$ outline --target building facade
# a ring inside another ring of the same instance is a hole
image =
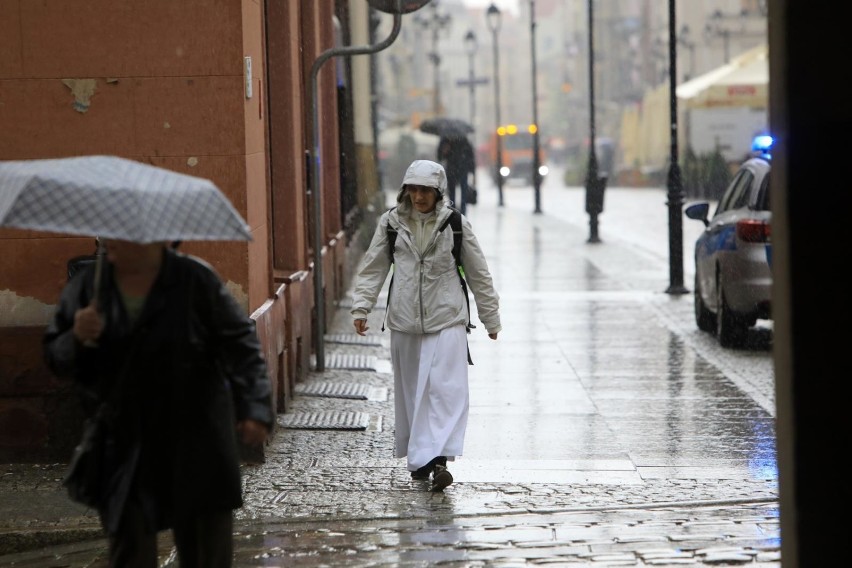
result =
[[[311,89],[312,66],[321,54],[339,44],[370,41],[367,0],[260,2],[248,0],[201,0],[186,2],[75,0],[55,4],[11,0],[0,5],[0,160],[21,160],[103,154],[115,155],[213,180],[251,226],[252,242],[185,242],[181,249],[211,263],[257,326],[274,384],[275,405],[280,413],[288,406],[294,384],[309,370],[315,342],[317,299],[330,306],[344,292],[352,263],[346,258],[360,219],[358,203],[368,201],[378,187],[370,140],[371,121],[355,115],[359,100],[370,100],[369,65],[359,72],[346,57],[319,67],[315,92]],[[94,238],[0,228],[0,461],[65,460],[77,438],[79,414],[68,385],[52,376],[42,362],[41,337],[65,282],[68,258],[93,252]],[[316,188],[321,212],[314,218],[308,156],[321,160]],[[319,134],[314,153],[313,117]],[[323,278],[320,287],[313,280],[318,271]],[[314,232],[313,218],[320,219],[321,227]]]

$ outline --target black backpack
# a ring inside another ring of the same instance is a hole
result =
[[[460,256],[463,236],[461,212],[457,208],[449,207],[451,210],[451,214],[442,224],[438,230],[439,233],[444,231],[448,225],[452,228],[453,234],[453,242],[452,253],[457,266],[457,270],[461,286],[467,303],[468,315],[467,332],[476,327],[470,322],[470,311],[468,290],[466,281],[464,277],[464,271]],[[388,248],[388,253],[391,264],[394,264],[394,255],[395,243],[398,232],[393,228],[389,224],[387,228]],[[393,277],[392,273],[388,294],[387,304],[390,305],[390,290],[392,289]],[[469,364],[473,364],[468,350],[468,360]],[[384,331],[385,327],[383,322],[381,330]]]

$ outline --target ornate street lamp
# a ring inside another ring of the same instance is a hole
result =
[[[501,22],[501,11],[493,2],[487,10],[486,14],[487,24],[492,34],[493,52],[493,68],[494,94],[496,121],[494,129],[495,133],[501,124],[500,97],[498,31],[499,33]],[[498,135],[496,138],[496,168],[495,177],[498,188],[498,206],[504,206],[503,188],[502,163],[502,137]]]
[[[585,184],[585,208],[590,217],[590,233],[587,243],[599,243],[597,215],[602,212],[604,186],[599,177],[596,153],[595,109],[594,98],[594,77],[593,0],[588,0],[587,16],[588,20],[589,111],[589,143],[588,160]]]
[[[536,26],[535,17],[535,0],[530,0],[530,21],[532,84],[533,126],[534,126],[533,139],[533,179],[535,202],[534,213],[542,213],[541,206],[541,189],[542,177],[540,171],[542,165],[540,162],[540,138],[538,118],[538,106],[536,53],[535,30]]]
[[[677,85],[676,66],[676,55],[677,41],[675,11],[675,0],[669,0],[669,84],[671,139],[670,163],[667,181],[667,194],[669,213],[670,282],[669,286],[666,292],[670,294],[684,294],[688,292],[683,283],[683,246],[682,211],[684,200],[680,167],[678,161],[678,133],[676,89]]]

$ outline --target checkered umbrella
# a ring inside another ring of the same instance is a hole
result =
[[[145,243],[158,241],[225,240],[252,240],[249,227],[224,194],[209,180],[113,156],[86,156],[72,158],[0,162],[0,226],[93,236]]]

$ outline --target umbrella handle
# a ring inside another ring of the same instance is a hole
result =
[[[93,286],[93,294],[92,301],[97,309],[99,295],[101,284],[101,278],[103,267],[103,259],[105,252],[103,249],[103,244],[99,241],[96,253],[95,266],[95,272]],[[97,340],[90,339],[83,342],[83,346],[89,348],[94,348],[99,346]]]

